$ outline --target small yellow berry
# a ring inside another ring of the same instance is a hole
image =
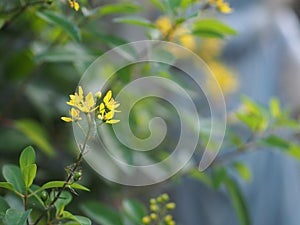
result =
[[[165,193],[166,194],[164,194],[161,196],[164,201],[169,201],[169,195]]]
[[[146,225],[150,223],[151,221],[150,217],[148,216],[146,216],[142,218],[142,223]]]
[[[160,195],[157,199],[158,204],[159,203],[162,203],[163,201],[162,197]]]
[[[156,199],[152,198],[150,200],[150,204],[156,204]]]
[[[151,212],[150,217],[152,220],[156,220],[157,218],[157,214],[153,213],[152,214]]]
[[[173,217],[172,219],[172,215],[168,215],[170,214],[166,215],[164,221],[165,219],[165,223],[166,222],[172,221]]]
[[[150,206],[150,210],[154,212],[158,211],[159,209],[159,207],[157,205],[153,204],[151,205]]]
[[[166,209],[171,210],[175,208],[176,206],[176,204],[174,203],[170,203],[166,204]]]
[[[175,221],[172,220],[166,223],[169,225],[175,225],[176,224]]]
[[[98,91],[95,95],[96,98],[101,98],[102,95],[100,91]]]

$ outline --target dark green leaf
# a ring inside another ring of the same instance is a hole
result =
[[[33,144],[37,145],[37,146],[49,156],[53,157],[55,154],[55,152],[52,146],[48,140],[48,136],[46,130],[37,122],[33,120],[29,119],[23,119],[15,122],[14,125],[17,129],[26,135],[26,136],[32,140]]]
[[[239,222],[239,225],[251,225],[251,222],[246,202],[241,192],[240,191],[238,186],[234,180],[228,177],[227,178],[224,183],[225,183],[229,196],[231,199],[233,206],[236,211]]]
[[[224,167],[217,167],[213,169],[212,178],[212,180],[213,188],[217,189],[221,188],[220,187],[227,178],[228,176],[227,169]]]
[[[128,218],[137,224],[140,224],[142,220],[142,219],[146,214],[147,211],[146,210],[145,206],[141,203],[135,200],[133,200],[125,199],[122,203],[122,208],[127,216],[128,216]]]
[[[20,168],[14,165],[4,165],[2,170],[3,174],[4,177],[7,182],[11,183],[18,192],[23,193],[25,192],[25,186]]]
[[[122,219],[121,218],[119,214],[114,210],[100,203],[96,202],[88,202],[81,205],[81,207],[82,211],[90,218],[97,223],[105,225],[123,225]]]
[[[31,164],[34,164],[35,162],[35,158],[36,158],[34,149],[32,148],[34,147],[29,146],[25,148],[22,152],[19,159],[19,163],[21,171],[23,171],[23,169],[27,166]]]
[[[4,198],[0,196],[0,213],[5,213],[7,209],[11,208],[10,207]]]
[[[42,186],[41,189],[48,189],[55,188],[59,188],[63,187],[65,182],[63,181],[51,181],[47,183]],[[89,189],[77,183],[73,183],[73,184],[67,186],[67,187],[70,186],[72,188],[81,190],[86,191],[90,191]]]
[[[214,19],[202,19],[194,23],[193,34],[196,35],[203,37],[211,37],[222,38],[228,35],[236,35],[237,33],[234,29],[219,21]]]
[[[62,15],[57,14],[50,11],[38,11],[36,14],[42,19],[46,21],[47,22],[54,24],[58,26],[70,35],[75,41],[80,42],[81,40],[81,36],[79,28],[77,26]]]
[[[120,17],[116,18],[113,20],[114,22],[127,24],[139,26],[154,28],[156,28],[154,24],[150,21],[142,17],[132,16],[128,16],[126,17]]]
[[[25,225],[26,223],[26,221],[29,215],[31,210],[25,211],[26,212],[15,210],[17,209],[8,209],[6,212],[5,218],[4,219],[7,225]]]

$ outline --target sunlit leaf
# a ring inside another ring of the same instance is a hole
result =
[[[115,4],[107,4],[101,7],[100,6],[99,13],[102,17],[103,16],[105,15],[117,13],[117,14],[121,13],[126,14],[124,13],[132,14],[137,12],[141,10],[142,8],[139,6],[135,4],[129,3],[119,3]]]
[[[52,146],[48,140],[48,135],[45,129],[37,122],[33,120],[29,119],[24,119],[20,120],[16,120],[14,124],[15,128],[16,128],[27,136],[32,142],[32,144],[35,144],[38,148],[44,152],[49,156],[53,157],[55,154],[55,152]]]
[[[35,157],[36,159],[35,152],[32,146],[29,146],[25,148],[22,152],[19,159],[19,163],[21,171],[23,171],[23,169],[27,166],[31,164],[34,164],[35,162]]]
[[[36,164],[32,164],[25,166],[22,171],[22,173],[25,184],[26,189],[28,189],[32,184],[35,178],[36,174],[37,168]]]
[[[213,19],[202,19],[194,23],[193,34],[198,36],[205,37],[209,37],[222,38],[229,35],[236,35],[237,33],[234,29],[223,23],[217,20]]]
[[[237,162],[236,161],[233,165],[236,171],[244,181],[248,182],[252,179],[252,175],[250,169],[243,163]]]
[[[45,184],[40,188],[44,189],[59,188],[63,187],[65,182],[63,181],[51,181]],[[70,186],[72,188],[81,190],[86,191],[90,191],[89,189],[77,183],[74,183],[69,185],[66,187]]]

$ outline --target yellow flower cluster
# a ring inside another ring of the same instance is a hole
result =
[[[224,95],[227,95],[232,93],[237,90],[239,83],[237,78],[234,72],[220,61],[219,59],[222,53],[224,45],[222,41],[223,40],[215,39],[210,38],[212,39],[206,39],[203,41],[199,51],[198,54],[201,58],[203,58],[212,72],[216,80],[220,86]],[[217,92],[217,88],[215,84],[216,83],[211,80],[208,81],[207,85],[209,89],[212,93],[216,93]]]
[[[70,95],[70,100],[66,103],[72,107],[69,113],[71,117],[61,117],[62,120],[66,122],[72,122],[72,121],[76,122],[82,119],[80,115],[81,112],[85,114],[92,113],[96,110],[97,118],[106,123],[111,124],[117,123],[120,121],[113,118],[115,113],[121,111],[116,110],[120,104],[115,101],[112,97],[112,91],[110,90],[107,92],[101,103],[97,106],[97,101],[101,100],[102,94],[99,92],[96,93],[94,97],[90,91],[85,97],[83,91],[81,86],[78,87],[78,92]]]
[[[150,209],[151,213],[148,215],[142,218],[142,222],[144,225],[148,225],[153,224],[151,225],[157,224],[170,225],[174,225],[176,224],[174,220],[173,219],[172,215],[168,214],[167,215],[168,211],[172,210],[176,207],[175,203],[171,202],[169,202],[169,197],[167,194],[163,194],[159,196],[160,197],[150,199]]]
[[[208,4],[212,6],[217,8],[220,12],[227,14],[232,13],[233,11],[233,10],[230,6],[228,2],[226,2],[223,0],[208,0]]]
[[[190,34],[190,30],[188,28],[181,26],[173,26],[171,21],[170,18],[166,17],[167,16],[163,16],[159,18],[158,18],[155,23],[157,28],[161,33],[166,40],[167,38],[167,41],[177,41],[183,46],[190,49],[191,50],[195,49],[196,43],[194,38],[192,34]]]
[[[69,0],[69,4],[71,8],[72,8],[76,11],[78,11],[80,7],[79,3],[75,0]]]

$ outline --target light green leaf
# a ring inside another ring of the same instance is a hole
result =
[[[272,98],[270,102],[270,111],[273,118],[277,118],[281,115],[281,111],[280,104],[278,100],[279,99],[273,98]]]
[[[55,152],[52,146],[48,140],[48,136],[46,130],[37,122],[33,120],[29,119],[21,119],[23,120],[19,120],[14,123],[15,128],[17,129],[26,135],[33,143],[34,144],[39,147],[39,149],[46,153],[49,156],[53,157],[55,154]]]
[[[30,164],[32,165],[28,165],[24,167],[22,173],[25,184],[26,189],[28,189],[32,184],[35,178],[37,170],[37,168],[36,164]]]
[[[142,17],[132,16],[127,16],[125,17],[119,17],[114,19],[113,21],[119,23],[134,25],[139,26],[154,28],[156,28],[156,26],[148,20]]]
[[[232,203],[235,210],[236,211],[239,222],[240,225],[251,225],[251,222],[247,206],[247,204],[238,186],[234,180],[228,177],[227,178],[224,182],[230,198],[231,198]]]
[[[81,205],[81,207],[82,211],[90,218],[97,223],[105,225],[123,225],[122,219],[121,218],[119,214],[114,210],[100,203],[96,202],[88,202]]]
[[[223,38],[228,35],[236,35],[237,33],[234,29],[223,23],[217,20],[213,19],[202,19],[194,23],[193,34],[199,36],[204,37],[208,37]]]
[[[201,182],[205,184],[209,187],[212,187],[213,182],[212,181],[211,177],[206,174],[207,173],[201,172],[197,169],[192,169],[189,173],[190,177],[192,177],[192,178]]]
[[[0,188],[2,188],[10,190],[14,192],[16,191],[16,190],[12,184],[8,182],[0,182]]]
[[[15,189],[20,193],[24,193],[25,191],[25,186],[20,168],[14,165],[4,165],[2,170],[3,174],[4,177],[7,182],[12,184]]]
[[[142,8],[139,6],[135,4],[129,3],[118,3],[116,4],[107,4],[103,6],[99,9],[99,12],[100,16],[108,15],[109,14],[113,14],[118,13],[116,14],[125,13],[132,14],[137,12],[141,10]]]
[[[7,225],[25,225],[26,223],[26,221],[31,211],[32,210],[25,211],[25,212],[14,209],[8,209],[6,212],[6,214],[4,220],[5,221]]]
[[[72,195],[67,191],[63,191],[61,194],[59,199],[55,202],[56,214],[58,216],[63,216],[63,214],[65,206],[67,206],[72,200]],[[58,192],[52,192],[53,196],[52,197],[53,200],[54,197],[57,193]]]
[[[27,166],[31,164],[34,164],[35,163],[35,159],[36,157],[35,152],[32,146],[29,146],[25,148],[22,152],[19,159],[19,163],[21,171],[23,171],[23,169]]]
[[[166,7],[163,3],[163,1],[159,0],[150,0],[154,6],[155,6],[160,10],[163,12],[167,11],[166,10]]]
[[[59,188],[63,187],[65,182],[63,181],[51,181],[45,184],[41,187],[42,191],[44,189]],[[74,184],[67,185],[74,189],[77,189],[85,191],[90,191],[89,189],[77,183],[72,183]]]
[[[249,169],[245,164],[239,162],[235,162],[233,165],[233,166],[238,174],[243,178],[243,180],[247,182],[251,181],[252,177],[251,171]]]
[[[261,143],[268,146],[273,147],[275,147],[282,150],[287,150],[289,149],[291,145],[290,142],[280,137],[273,135],[271,135],[265,138],[261,139]]]
[[[298,160],[300,160],[300,147],[299,145],[291,144],[291,145],[287,152],[286,151],[284,152],[291,156]]]
[[[144,205],[138,201],[134,200],[126,199],[122,202],[122,208],[127,217],[131,220],[137,224],[140,224],[142,220],[142,219],[146,214],[147,211]]]
[[[76,220],[76,221],[71,221],[66,223],[66,225],[91,225],[92,223],[90,219],[82,216],[75,216]],[[79,222],[76,222],[77,220]]]
[[[77,26],[62,15],[57,14],[50,11],[39,11],[35,13],[38,14],[36,15],[47,22],[54,24],[58,26],[70,35],[75,41],[80,42],[81,40],[81,36],[79,28]]]

